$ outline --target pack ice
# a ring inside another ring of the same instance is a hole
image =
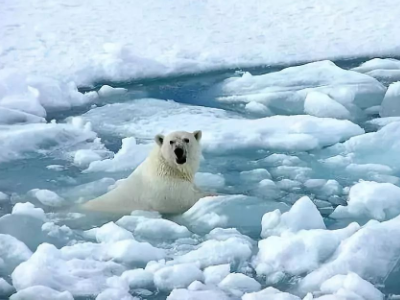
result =
[[[399,159],[400,121],[396,116],[397,83],[388,83],[362,69],[342,68],[329,61],[319,61],[274,72],[257,75],[233,73],[205,77],[126,85],[122,89],[112,82],[84,95],[75,86],[41,78],[4,76],[5,93],[12,96],[0,112],[13,111],[0,126],[2,149],[0,157],[0,298],[21,299],[179,299],[290,299],[348,299],[381,300],[398,295],[398,272],[400,252],[400,163]],[[212,196],[204,197],[183,214],[171,216],[149,211],[134,211],[125,216],[78,212],[76,205],[113,189],[145,159],[154,143],[155,134],[183,130],[203,130],[201,167],[195,178],[196,184]],[[183,99],[197,96],[196,102],[186,103]],[[69,103],[56,109],[53,101]],[[381,119],[383,111],[395,112]]]

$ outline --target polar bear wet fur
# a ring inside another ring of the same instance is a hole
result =
[[[181,131],[171,133],[166,136],[158,135],[155,138],[156,145],[144,162],[136,168],[132,174],[114,189],[102,196],[88,202],[83,205],[84,209],[96,211],[120,213],[129,213],[134,210],[150,210],[157,211],[161,213],[180,213],[185,211],[195,204],[201,197],[206,196],[194,185],[194,176],[199,167],[201,153],[200,140],[202,136],[202,131],[196,131],[192,133]]]

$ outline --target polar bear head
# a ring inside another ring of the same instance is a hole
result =
[[[156,143],[160,148],[160,152],[162,156],[169,165],[176,168],[183,170],[189,171],[193,174],[196,172],[199,166],[201,153],[200,141],[202,136],[202,131],[194,131],[193,133],[182,131],[176,131],[178,132],[173,132],[165,136],[158,134],[155,138]]]

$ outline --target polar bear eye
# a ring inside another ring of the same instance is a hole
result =
[[[174,141],[170,141],[170,145],[173,145],[174,143]]]
[[[189,143],[189,139],[185,138],[182,140],[186,143]]]

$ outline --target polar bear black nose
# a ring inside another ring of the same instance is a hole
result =
[[[183,149],[179,148],[176,148],[174,151],[175,154],[177,158],[182,158],[184,154],[184,153]]]

